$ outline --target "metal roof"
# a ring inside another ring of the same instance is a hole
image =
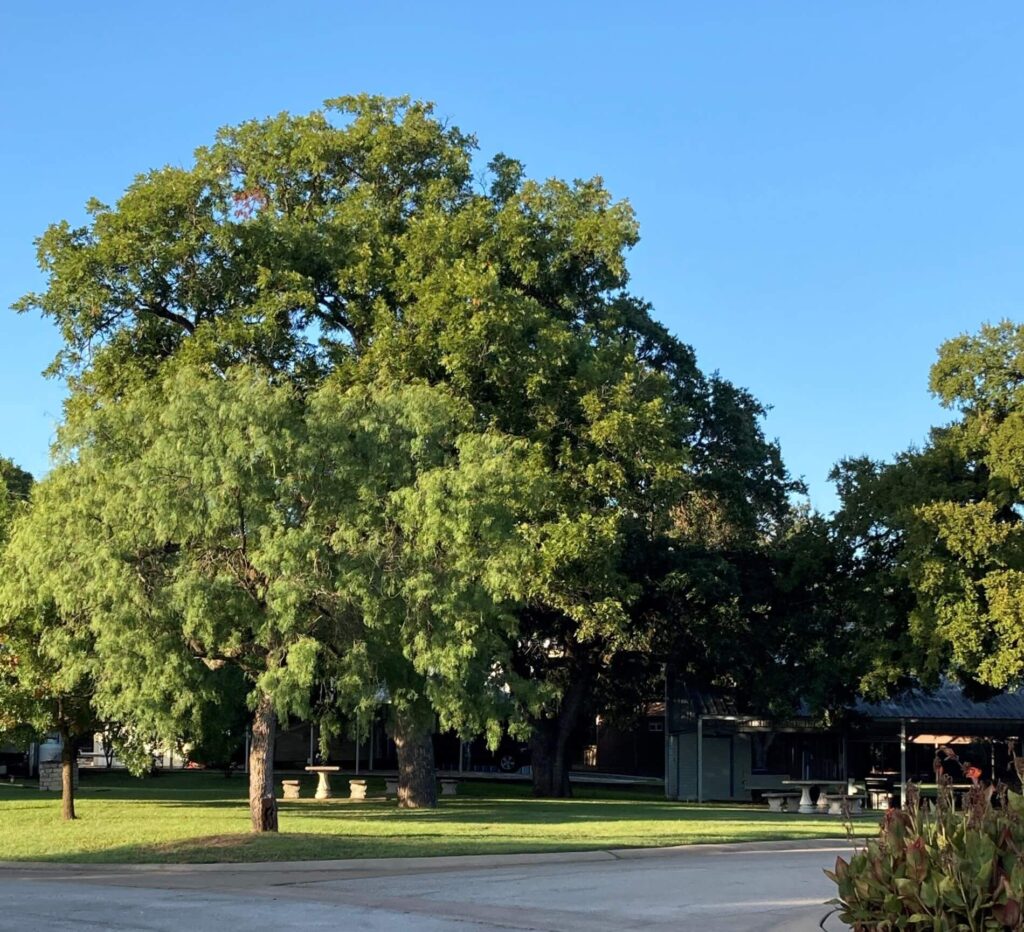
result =
[[[888,699],[877,702],[855,701],[853,710],[873,720],[898,720],[902,719],[930,721],[975,721],[1024,722],[1024,689],[1000,694],[985,701],[973,701],[967,698],[960,687],[951,682],[945,682],[933,691],[914,689]]]
[[[710,690],[704,691],[687,687],[680,682],[670,698],[681,714],[688,718],[705,717],[736,717],[742,714],[732,694]]]

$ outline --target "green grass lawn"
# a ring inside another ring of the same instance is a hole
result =
[[[314,778],[304,775],[301,801],[281,804],[279,835],[250,834],[245,778],[202,773],[174,773],[138,781],[120,773],[83,773],[77,804],[78,821],[62,823],[58,794],[41,794],[35,786],[0,784],[0,860],[41,860],[89,862],[193,862],[285,860],[535,852],[738,841],[846,836],[845,826],[836,818],[769,813],[762,806],[685,804],[665,801],[658,790],[631,790],[578,786],[572,800],[534,800],[525,784],[464,781],[456,798],[443,798],[437,810],[402,811],[391,801],[313,800]],[[877,820],[871,815],[857,820],[858,834],[873,833]],[[383,781],[370,779],[369,791],[383,793]],[[346,787],[343,777],[334,779],[333,788]]]

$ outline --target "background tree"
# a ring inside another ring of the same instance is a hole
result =
[[[919,597],[914,622],[919,631],[930,631],[949,644],[953,666],[972,673],[984,684],[1001,689],[1021,682],[1024,670],[1024,525],[1024,327],[1008,322],[983,327],[976,336],[962,336],[943,344],[931,373],[930,387],[945,407],[958,411],[961,417],[932,441],[963,462],[966,472],[984,483],[982,495],[944,499],[918,509],[918,518],[932,533],[932,546],[912,581]]]
[[[212,686],[216,691],[216,699],[200,707],[192,723],[191,733],[181,735],[181,750],[191,764],[222,770],[228,779],[244,757],[244,746],[250,718],[247,702],[249,686],[242,671],[236,666],[225,665],[214,673]]]
[[[448,384],[497,430],[529,441],[541,452],[555,501],[544,547],[519,610],[512,671],[517,684],[533,683],[522,695],[516,718],[529,723],[535,792],[548,796],[569,792],[567,744],[589,696],[601,690],[619,655],[632,657],[649,650],[655,628],[676,620],[638,609],[645,588],[659,583],[631,555],[668,539],[674,510],[692,494],[709,495],[730,520],[756,534],[785,510],[790,485],[776,448],[765,440],[760,430],[761,407],[747,393],[698,371],[692,351],[652,320],[649,307],[626,292],[625,252],[636,242],[636,223],[627,204],[613,202],[598,179],[574,184],[526,182],[519,164],[502,156],[492,162],[491,190],[466,199],[457,211],[419,218],[406,237],[402,313],[388,319],[364,357],[368,368],[401,378],[415,377]]]
[[[1020,326],[1007,322],[983,327],[977,335],[960,337],[943,344],[931,373],[931,389],[946,407],[959,411],[959,420],[933,430],[925,448],[909,450],[888,464],[861,460],[846,461],[836,471],[842,506],[836,517],[836,529],[848,539],[857,557],[853,571],[862,588],[866,617],[872,612],[875,654],[864,686],[877,692],[913,681],[934,684],[941,675],[952,674],[972,689],[1003,688],[1020,681],[1024,655],[1019,648],[1020,615],[1022,477],[1018,467],[1022,449],[1020,372],[1024,339]]]
[[[0,456],[0,483],[4,492],[0,497],[0,506],[3,510],[4,520],[4,527],[8,528],[14,511],[18,503],[27,501],[34,481],[32,475],[19,467],[11,460]]]
[[[39,737],[56,732],[61,739],[62,817],[66,820],[75,819],[74,768],[80,740],[98,728],[99,720],[93,701],[95,669],[88,618],[78,614],[60,612],[53,602],[34,589],[24,573],[38,544],[38,517],[55,504],[49,491],[62,480],[56,476],[46,488],[38,487],[31,508],[27,498],[31,488],[31,477],[7,460],[0,461],[0,645],[0,735],[22,731],[22,739]]]

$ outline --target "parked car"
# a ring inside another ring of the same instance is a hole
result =
[[[489,750],[484,737],[478,737],[465,744],[461,743],[453,731],[435,736],[435,755],[438,768],[454,770],[459,769],[459,758],[460,748],[464,750],[466,755],[463,759],[463,764],[471,771],[495,771],[507,774],[517,773],[531,762],[531,753],[528,743],[513,738],[506,733],[502,737],[498,747],[493,751]]]
[[[493,759],[498,769],[503,773],[516,773],[524,766],[529,765],[531,761],[531,753],[528,743],[517,740],[505,733],[496,751],[493,752]]]

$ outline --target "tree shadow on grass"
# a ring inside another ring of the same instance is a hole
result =
[[[690,845],[742,840],[798,840],[806,835],[793,831],[766,833],[747,832],[743,838],[737,838],[735,832],[709,830],[689,837],[645,836],[638,832],[623,836],[609,835],[578,838],[562,835],[521,837],[514,832],[499,832],[454,836],[443,831],[420,832],[409,835],[349,835],[293,832],[265,835],[238,832],[196,837],[147,844],[127,845],[99,850],[65,851],[56,855],[35,860],[74,863],[165,863],[188,864],[342,860],[385,857],[398,858],[606,850],[616,848],[636,848],[672,845]]]
[[[841,820],[769,812],[752,808],[690,806],[673,802],[592,800],[501,799],[467,798],[443,800],[437,809],[401,810],[394,800],[379,799],[362,801],[339,799],[319,801],[310,799],[278,804],[282,817],[338,819],[360,823],[394,823],[396,827],[412,823],[541,825],[638,822],[666,824],[699,823],[720,825],[724,829],[741,825],[804,831],[808,829],[842,832]],[[176,800],[152,800],[159,808],[206,809],[245,809],[245,800]]]
[[[556,838],[518,838],[513,834],[494,835],[485,839],[474,837],[455,838],[442,832],[422,833],[411,836],[348,836],[298,832],[268,836],[245,833],[212,835],[150,844],[126,845],[100,850],[79,849],[32,860],[59,863],[165,863],[188,864],[339,860],[385,857],[421,857],[587,850],[599,850],[610,846],[601,840],[575,841]]]

